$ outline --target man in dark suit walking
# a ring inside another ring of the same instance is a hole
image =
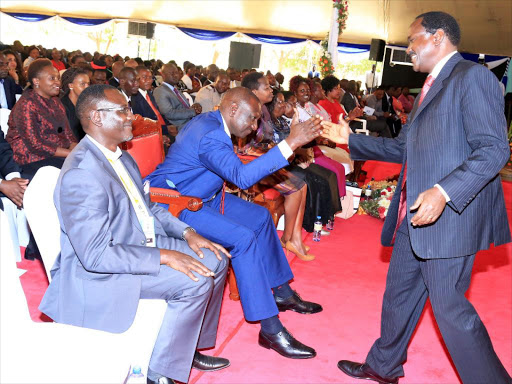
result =
[[[470,284],[473,262],[477,251],[510,242],[510,235],[501,182],[498,174],[510,155],[506,134],[506,124],[503,114],[503,98],[496,79],[486,68],[463,59],[456,49],[460,39],[460,30],[455,18],[443,12],[428,12],[417,17],[410,27],[407,52],[411,57],[414,70],[429,73],[421,94],[416,100],[408,121],[396,139],[390,139],[351,135],[348,126],[326,123],[329,137],[339,143],[349,143],[352,158],[356,160],[374,159],[404,164],[382,233],[382,244],[388,246],[394,243],[382,306],[381,337],[373,344],[364,364],[343,360],[338,363],[338,368],[351,377],[376,381],[380,383],[398,383],[398,378],[404,374],[402,365],[407,358],[407,347],[428,297],[445,343],[460,377],[464,383],[510,383],[511,379],[494,350],[486,329],[474,308],[464,295]]]

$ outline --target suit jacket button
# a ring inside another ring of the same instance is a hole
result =
[[[142,240],[141,243],[141,245],[145,245],[146,241],[144,240]]]

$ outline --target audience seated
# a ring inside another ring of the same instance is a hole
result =
[[[321,81],[321,85],[325,93],[326,99],[319,100],[318,104],[323,107],[330,116],[332,123],[339,123],[339,117],[343,112],[343,108],[340,103],[340,100],[342,93],[340,82],[336,77],[332,75],[328,75]]]
[[[310,102],[310,89],[308,84],[308,80],[300,76],[294,76],[290,81],[290,91],[294,93],[297,100],[296,106],[298,114],[299,121],[306,121],[318,114],[319,109]],[[316,146],[316,142],[311,142],[304,147],[308,148],[312,148],[314,153],[314,159],[315,163],[335,173],[337,177],[338,193],[338,199],[346,195],[345,174],[345,169],[341,164],[325,156],[321,150]],[[330,220],[334,218],[326,218]]]
[[[388,112],[389,108],[389,104],[385,104],[383,100],[385,95],[384,88],[383,86],[379,86],[373,93],[366,98],[366,103],[368,107],[374,109],[373,115],[368,117],[367,118],[369,123],[371,118],[375,122],[386,123],[385,128],[382,132],[381,135],[385,137],[391,137],[390,126],[394,125],[392,120],[388,123],[388,119],[393,120],[390,112]],[[384,104],[385,106],[386,110],[384,110]],[[370,130],[369,126],[366,127]]]
[[[241,86],[241,73],[237,70],[233,68],[229,67],[227,70],[227,73],[230,79],[230,88],[238,87]]]
[[[131,105],[133,113],[159,122],[162,128],[162,132],[165,146],[169,146],[170,142],[168,126],[169,124],[159,111],[156,101],[152,93],[152,85],[153,79],[150,70],[144,66],[138,66],[136,69],[139,82],[138,92],[131,96]]]
[[[238,87],[227,91],[217,111],[201,114],[183,127],[165,160],[147,179],[153,187],[173,188],[184,194],[200,197],[203,201],[203,208],[196,212],[185,210],[180,214],[180,219],[192,226],[202,235],[227,247],[232,255],[232,264],[235,274],[245,317],[248,321],[260,321],[262,328],[259,335],[259,344],[265,348],[272,349],[288,358],[313,358],[316,354],[315,350],[296,340],[283,326],[278,317],[279,310],[292,310],[302,313],[314,313],[322,311],[321,305],[303,301],[290,287],[288,282],[294,277],[281,247],[274,224],[268,211],[263,207],[243,200],[233,195],[223,193],[223,185],[226,180],[243,189],[248,188],[264,177],[289,164],[287,160],[296,148],[319,134],[320,120],[315,118],[305,123],[293,125],[289,137],[256,160],[244,165],[235,154],[230,135],[243,138],[256,129],[258,120],[261,115],[261,106],[257,97],[246,88]]]
[[[54,48],[53,47],[51,57],[52,55],[52,59],[51,61],[53,65],[59,72],[66,69],[66,65],[65,64],[61,59],[62,59],[62,55],[60,51],[58,49]]]
[[[129,106],[131,107],[131,100],[132,96],[138,94],[139,86],[139,77],[137,72],[134,68],[125,66],[119,73],[119,82],[120,84],[118,88],[122,93],[125,97],[127,101]]]
[[[379,136],[384,137],[391,137],[392,135],[391,127],[392,126],[388,127],[389,123],[385,124],[382,120],[380,120],[374,115],[372,116],[365,116],[364,119],[367,120],[367,129],[372,132]],[[348,83],[346,92],[342,100],[342,103],[346,111],[349,113],[355,109],[356,107],[360,108],[356,95],[357,89],[355,81],[349,81]],[[357,126],[355,122],[351,122],[350,127],[354,130]]]
[[[12,77],[9,76],[9,64],[6,55],[2,52],[0,52],[0,108],[10,109],[11,110],[16,102],[16,94],[21,94],[22,90],[20,86],[16,84]]]
[[[39,49],[35,46],[30,46],[28,49],[28,57],[24,60],[23,65],[23,67],[28,67],[32,62],[40,57],[40,53]]]
[[[275,172],[263,180],[262,183],[270,185],[284,195],[285,201],[285,226],[283,234],[281,238],[281,245],[289,251],[294,253],[301,259],[305,261],[311,261],[315,259],[314,255],[308,253],[302,239],[302,225],[307,195],[307,187],[304,180],[305,176],[301,169],[294,169],[287,166]],[[258,148],[263,144],[267,145],[274,142],[274,127],[272,123],[273,118],[270,111],[268,110],[268,106],[273,105],[273,111],[277,116],[273,117],[276,119],[284,114],[284,101],[274,96],[267,77],[258,72],[253,72],[245,76],[242,82],[242,86],[252,91],[261,103],[261,115],[255,137],[250,142],[250,146]],[[281,103],[276,107],[276,103]]]
[[[203,85],[204,86],[212,84],[216,81],[217,77],[219,74],[219,68],[214,64],[210,64],[206,69],[206,77],[203,82],[201,79],[201,81]]]
[[[144,192],[137,166],[129,154],[121,151],[117,145],[130,138],[133,115],[124,96],[116,89],[107,85],[93,85],[82,92],[77,103],[77,113],[87,135],[72,152],[65,163],[56,185],[54,198],[62,230],[61,251],[52,270],[52,280],[38,308],[56,322],[117,333],[123,332],[131,326],[140,299],[158,299],[167,301],[167,309],[149,364],[147,383],[174,383],[173,379],[187,382],[192,367],[204,370],[216,370],[229,366],[229,360],[200,354],[197,350],[214,347],[225,278],[227,270],[226,250],[196,234],[194,230],[157,205],[149,202],[149,194]]]
[[[184,74],[181,78],[181,80],[185,85],[187,89],[183,91],[189,93],[194,99],[201,87],[201,83],[196,76],[196,66],[192,63],[188,63],[184,68]]]
[[[83,90],[90,85],[90,81],[86,71],[80,68],[70,68],[64,72],[62,76],[61,87],[64,94],[61,98],[61,101],[65,108],[70,128],[76,140],[80,141],[85,135],[76,112],[75,108],[78,98]]]
[[[0,128],[0,197],[6,197],[15,205],[21,208],[23,203],[23,198],[24,192],[28,184],[28,180],[21,178],[21,167],[14,161],[12,149],[4,137],[3,131]],[[3,210],[4,206],[2,202],[5,199],[0,199],[0,209]]]
[[[161,71],[163,79],[163,84],[156,88],[153,93],[159,110],[168,121],[179,129],[187,122],[202,111],[201,105],[197,103],[190,105],[184,95],[176,87],[180,79],[178,69],[175,64],[170,63],[163,66]]]
[[[23,72],[23,68],[19,57],[19,53],[12,50],[6,50],[2,52],[5,54],[8,63],[8,67],[9,75],[20,88],[24,88],[26,85],[26,77]]]
[[[29,241],[29,234],[28,229],[22,208],[24,194],[29,181],[21,177],[21,169],[17,163],[13,160],[13,154],[9,143],[5,141],[3,132],[0,128],[0,209],[6,213],[11,231],[11,238],[14,246],[13,248],[16,255],[16,260],[21,262],[20,246],[26,246]]]
[[[409,93],[409,88],[407,87],[403,87],[402,90],[401,94],[399,95],[398,99],[402,104],[405,113],[408,114],[412,111],[414,103],[415,98]]]
[[[116,87],[116,88],[119,87],[119,75],[120,71],[124,68],[124,61],[117,61],[112,64],[112,77],[108,80],[109,85]]]
[[[353,171],[353,162],[350,158],[349,154],[343,149],[339,148],[333,143],[326,139],[321,138],[317,138],[318,147],[324,155],[338,162],[344,166],[345,170],[345,175]],[[320,101],[326,98],[321,84],[308,78],[308,83],[310,87],[310,104],[308,104],[312,109],[311,111],[313,115],[320,115],[325,121],[331,121],[331,117],[324,108],[320,105]],[[358,113],[363,114],[355,108],[352,115],[354,116]]]
[[[10,144],[13,151],[14,159],[22,167],[27,178],[31,178],[40,167],[50,165],[61,168],[65,158],[76,145],[76,140],[70,128],[64,107],[59,98],[60,88],[60,77],[58,72],[53,66],[49,59],[38,59],[33,61],[28,70],[28,79],[33,88],[26,90],[13,108],[9,118],[9,128],[6,139]]]
[[[90,78],[91,85],[102,84],[107,84],[107,75],[106,64],[102,61],[98,60],[98,61],[92,63],[91,66],[93,69],[93,71],[91,79]]]
[[[229,78],[225,72],[223,73],[218,73],[218,74],[215,80],[215,83],[207,85],[201,88],[197,94],[195,102],[201,105],[202,109],[202,113],[213,111],[220,103],[221,97],[229,88]]]

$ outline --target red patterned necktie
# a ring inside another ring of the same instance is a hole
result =
[[[407,161],[404,167],[404,172],[402,180],[398,212],[398,217],[396,226],[394,232],[392,243],[394,243],[397,231],[402,223],[406,216],[407,210],[406,191],[407,169]],[[429,75],[425,81],[424,86],[423,86],[418,104],[418,108],[434,82],[435,78],[433,76]]]

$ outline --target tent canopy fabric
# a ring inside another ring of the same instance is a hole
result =
[[[54,0],[43,1],[1,0],[0,10],[4,12],[33,13],[55,16],[94,19],[127,19],[135,21],[149,21],[202,30],[241,32],[248,34],[281,36],[291,38],[318,40],[323,39],[329,29],[329,22],[332,10],[332,0],[202,0],[188,1],[166,0],[130,0],[121,2],[115,1],[94,2],[79,0],[63,2]],[[454,15],[460,24],[462,32],[461,51],[508,56],[512,55],[512,0],[431,0],[427,1],[415,0],[351,0],[349,4],[349,16],[346,29],[341,36],[340,41],[348,43],[369,44],[372,38],[384,39],[388,44],[407,45],[407,28],[417,15],[431,10],[441,10]],[[98,24],[102,20],[95,20]]]

